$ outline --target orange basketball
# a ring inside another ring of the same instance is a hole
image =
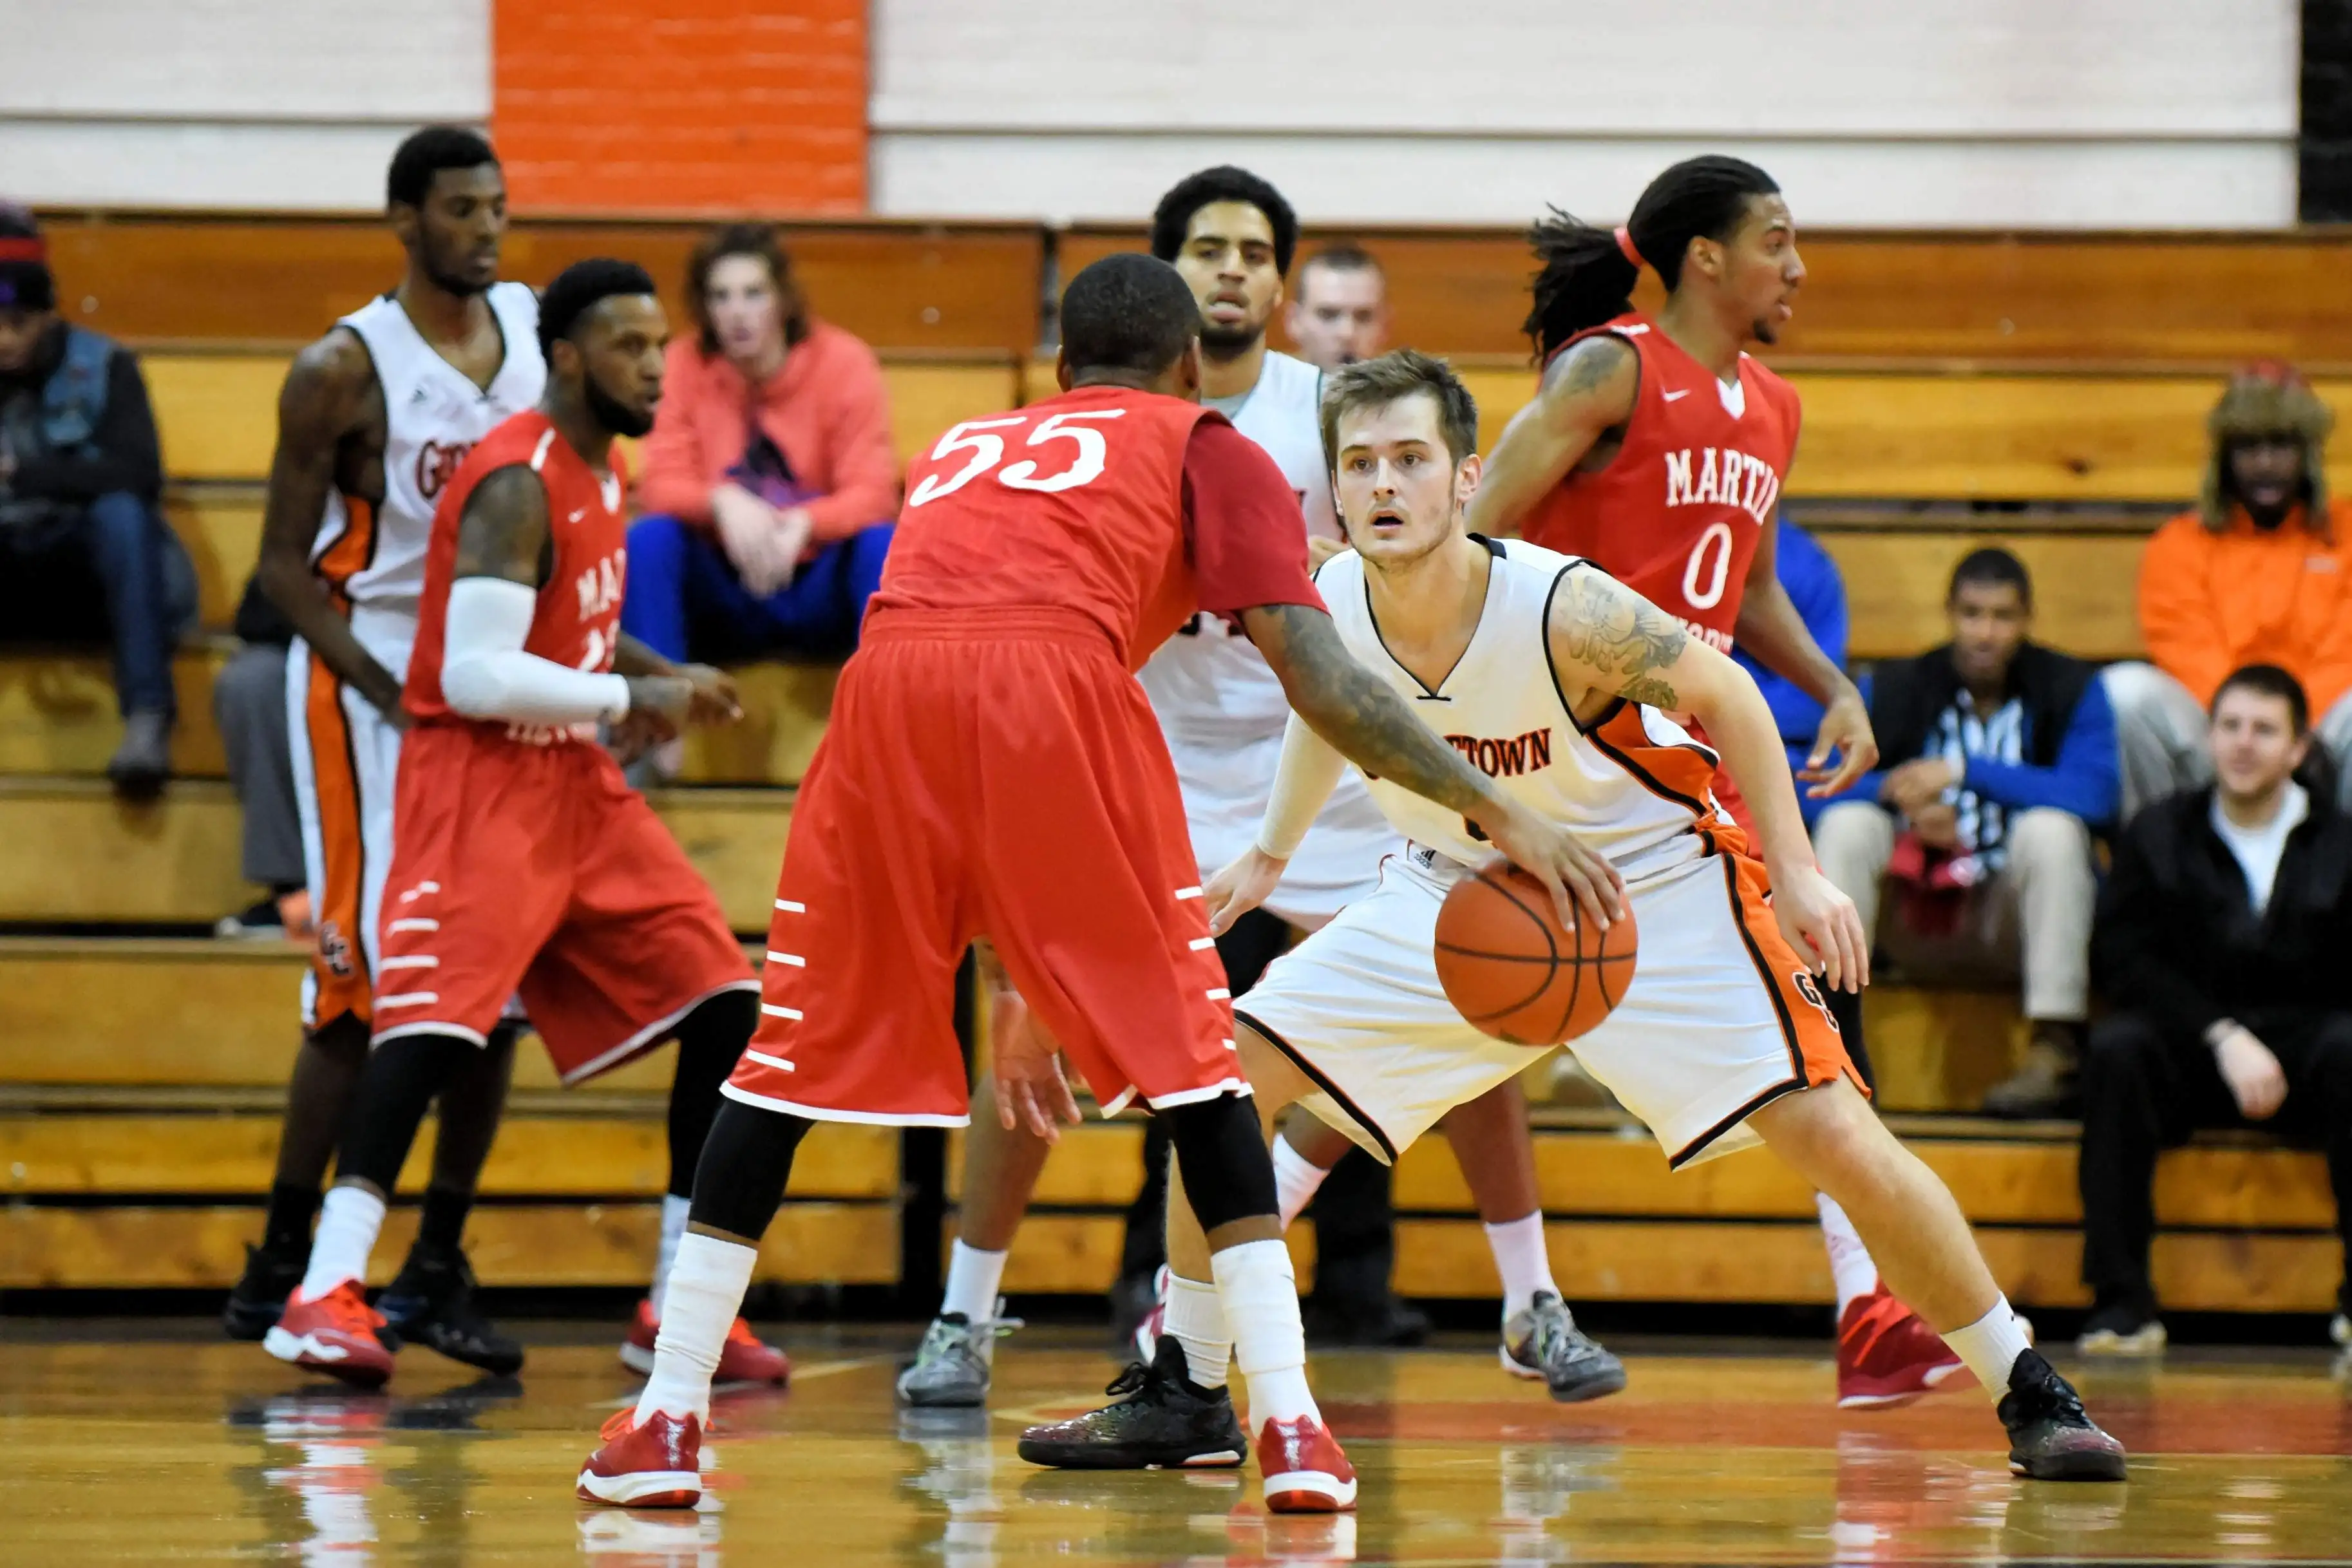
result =
[[[1630,908],[1603,933],[1590,925],[1579,904],[1574,927],[1563,930],[1549,894],[1538,880],[1514,866],[1479,873],[1454,886],[1440,911],[1435,930],[1435,965],[1444,991],[1465,1019],[1484,1032],[1512,1044],[1546,1048],[1575,1039],[1598,1026],[1626,995],[1636,965],[1636,931]]]

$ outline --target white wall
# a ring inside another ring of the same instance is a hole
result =
[[[42,204],[347,210],[380,209],[385,164],[401,138],[425,121],[486,122],[491,106],[488,0],[0,0],[0,195]]]
[[[878,212],[1134,219],[1176,177],[1212,162],[1241,161],[1279,183],[1302,213],[1321,220],[1523,221],[1550,201],[1591,216],[1621,216],[1659,168],[1697,151],[1735,151],[1761,162],[1783,183],[1801,222],[1820,225],[2255,227],[2293,222],[2298,62],[2295,0],[873,0],[873,192]]]

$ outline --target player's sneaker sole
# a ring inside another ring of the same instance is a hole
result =
[[[1550,1391],[1556,1402],[1577,1403],[1604,1397],[1622,1391],[1627,1385],[1627,1376],[1621,1364],[1564,1385],[1553,1385]],[[1528,1365],[1514,1358],[1507,1346],[1498,1346],[1498,1360],[1506,1373],[1517,1379],[1549,1383],[1549,1375],[1540,1367]]]
[[[297,1334],[275,1325],[263,1337],[264,1349],[277,1359],[310,1369],[323,1372],[360,1388],[379,1388],[388,1381],[392,1369],[388,1356],[381,1363],[370,1356],[354,1356],[347,1347],[320,1340],[310,1334]]]
[[[635,1472],[617,1476],[601,1476],[584,1468],[577,1481],[577,1496],[580,1500],[624,1507],[691,1509],[698,1504],[702,1489],[699,1476],[694,1472],[674,1471]]]
[[[1030,1463],[1060,1469],[1153,1470],[1237,1468],[1244,1463],[1243,1445],[1208,1445],[1201,1448],[1051,1442],[1034,1441],[1025,1437],[1015,1446],[1018,1457]]]
[[[1836,1403],[1839,1409],[1885,1408],[1908,1404],[1952,1382],[1957,1377],[1969,1384],[1974,1381],[1963,1362],[1932,1366],[1914,1377],[1906,1373],[1902,1385],[1874,1389],[1864,1388],[1839,1394]]]
[[[1281,1513],[1335,1513],[1352,1508],[1357,1499],[1358,1482],[1318,1471],[1288,1472],[1266,1478],[1265,1485],[1265,1505],[1270,1511]]]

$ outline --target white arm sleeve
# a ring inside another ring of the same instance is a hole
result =
[[[1338,783],[1347,764],[1346,758],[1294,713],[1288,719],[1276,774],[1256,841],[1259,850],[1274,859],[1290,860]]]
[[[629,688],[625,676],[576,670],[524,651],[538,598],[534,589],[501,579],[468,575],[453,582],[447,602],[442,675],[443,696],[451,708],[470,717],[543,725],[565,725],[618,718],[629,710]]]

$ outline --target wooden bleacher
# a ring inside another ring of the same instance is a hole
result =
[[[1808,235],[1809,283],[1775,362],[1798,382],[1808,422],[1789,495],[1847,574],[1858,660],[1912,653],[1937,640],[1948,567],[1976,542],[2009,543],[2036,574],[2045,640],[2097,659],[2137,653],[2128,590],[2151,519],[2193,492],[2220,372],[2260,353],[2298,357],[2338,409],[2352,410],[2352,301],[2330,285],[2352,256],[2347,236],[1942,235]],[[247,900],[208,692],[225,649],[203,639],[180,655],[182,781],[154,808],[121,808],[95,781],[117,734],[101,653],[0,653],[0,927],[72,934],[0,937],[0,1166],[15,1200],[0,1218],[0,1287],[222,1287],[236,1274],[266,1186],[300,956],[282,947],[107,933],[198,929]],[[292,351],[394,276],[398,255],[374,218],[47,214],[60,283],[85,321],[142,350],[164,439],[171,517],[197,560],[207,633],[225,628],[255,559],[278,386]],[[871,341],[884,359],[902,456],[951,424],[1049,392],[1051,354],[1040,355],[1047,282],[1139,237],[1132,231],[880,223],[788,225],[787,242],[815,309]],[[1538,1147],[1559,1278],[1579,1300],[1820,1301],[1829,1286],[1808,1198],[1768,1160],[1747,1155],[1673,1179],[1652,1145],[1570,1113],[1546,1113]],[[2009,1069],[2022,1030],[2008,998],[1883,989],[1867,1003],[1885,1106],[1956,1187],[2012,1297],[2031,1305],[2078,1303],[2072,1141],[2065,1128],[2017,1129],[1954,1118]],[[663,1177],[659,1059],[565,1094],[526,1045],[513,1112],[470,1237],[482,1275],[499,1283],[618,1284],[643,1277]],[[2223,1140],[2168,1156],[2159,1183],[2158,1287],[2181,1309],[2321,1311],[2336,1281],[2326,1182],[2315,1156]],[[778,664],[744,672],[748,723],[695,739],[685,782],[657,802],[743,932],[763,928],[791,800],[830,706],[831,669]],[[1533,390],[1518,323],[1529,262],[1517,235],[1490,230],[1359,231],[1390,269],[1399,340],[1452,354],[1480,397],[1487,441]],[[761,1266],[763,1279],[888,1284],[899,1272],[902,1161],[895,1134],[838,1127],[814,1138]],[[1011,1290],[1100,1292],[1117,1262],[1118,1218],[1136,1178],[1132,1124],[1089,1125],[1057,1154],[1006,1283]],[[1399,1175],[1400,1287],[1412,1295],[1486,1294],[1486,1247],[1444,1149],[1412,1150]],[[538,281],[585,254],[633,255],[674,288],[699,225],[522,221],[509,240],[508,271]],[[381,1256],[396,1259],[407,1220],[396,1215]]]

